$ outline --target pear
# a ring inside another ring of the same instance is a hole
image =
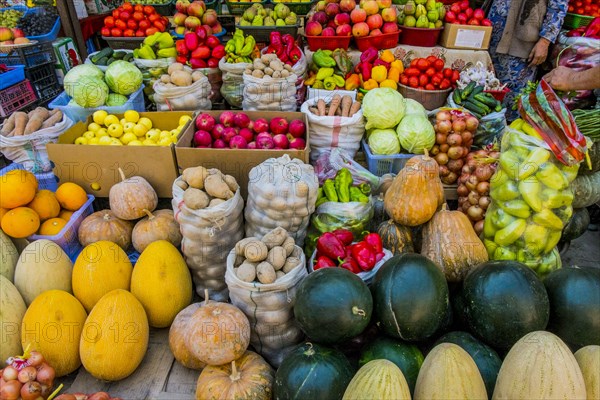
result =
[[[263,26],[263,17],[259,15],[256,15],[252,22],[252,26]]]
[[[427,12],[427,11],[423,5],[417,5],[415,13],[415,17],[418,19],[422,16],[426,16]]]
[[[405,5],[403,11],[403,13],[407,16],[411,16],[415,14],[416,6],[415,2],[413,0],[409,0]]]
[[[279,19],[276,20],[276,26],[284,26],[286,25],[285,21],[279,18]]]
[[[427,0],[426,4],[425,5],[426,10],[429,11],[435,10],[437,8],[436,5],[436,1],[434,0]]]
[[[443,21],[440,19],[438,19],[435,23],[435,25],[434,23],[435,28],[441,28],[443,25]]]
[[[244,19],[243,18],[240,22],[240,26],[250,26],[252,25],[251,22],[248,21]]]
[[[297,17],[295,13],[291,13],[286,19],[285,17],[285,24],[290,25],[296,25],[297,23]]]
[[[409,27],[415,27],[416,25],[416,20],[414,16],[412,15],[407,15],[404,19],[404,26]]]
[[[446,12],[446,9],[443,3],[437,3],[437,9],[440,21],[441,20],[443,20],[445,16]]]
[[[255,16],[256,16],[256,11],[252,8],[250,8],[246,10],[243,15],[242,18],[247,21],[252,22]]]
[[[439,19],[439,15],[437,10],[431,10],[427,12],[427,17],[429,21],[429,22],[434,23]]]
[[[429,28],[429,20],[428,20],[426,15],[422,15],[417,19],[416,26],[418,28]]]
[[[275,22],[273,18],[269,16],[264,19],[264,26],[275,26]]]

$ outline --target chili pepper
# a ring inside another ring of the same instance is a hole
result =
[[[340,267],[348,270],[355,274],[357,274],[364,271],[358,266],[358,265],[356,261],[352,258],[351,257],[344,259],[340,265]]]
[[[588,24],[583,36],[588,37],[596,36],[596,35],[600,34],[600,17],[596,17]]]
[[[379,234],[375,233],[370,233],[366,235],[365,235],[363,239],[363,241],[367,242],[374,250],[377,253],[382,253],[383,251],[383,247],[382,240]]]
[[[335,60],[331,57],[331,52],[328,53],[327,51],[319,49],[313,55],[313,62],[320,68],[324,67],[328,67],[333,68],[336,64]]]
[[[347,246],[351,245],[354,240],[354,236],[352,232],[346,229],[338,229],[331,232],[346,246]]]
[[[344,76],[348,73],[352,71],[353,67],[353,63],[348,54],[344,49],[339,48],[334,50],[331,57],[335,60],[337,69],[339,70],[342,76]]]
[[[330,179],[327,179],[324,183],[322,187],[325,195],[328,201],[337,202],[338,202],[338,196],[336,190],[334,181]]]
[[[336,263],[329,258],[325,256],[319,256],[317,259],[315,264],[313,268],[315,271],[322,268],[336,267]]]
[[[351,251],[352,257],[357,263],[362,270],[366,271],[370,271],[375,265],[376,252],[374,250],[366,241],[362,241],[351,246]]]
[[[368,63],[364,62],[361,62],[358,67],[359,67],[360,73],[362,77],[362,80],[366,82],[370,79],[371,79],[371,75],[372,65]]]
[[[234,53],[239,55],[241,53],[242,49],[244,46],[244,35],[242,30],[236,29],[232,39],[235,47]]]
[[[370,47],[361,54],[360,58],[360,62],[363,63],[372,63],[377,59],[378,55],[378,51],[375,47]]]
[[[253,36],[249,36],[245,38],[243,47],[239,53],[239,55],[244,56],[249,56],[252,52],[256,44],[255,40]]]
[[[272,31],[270,34],[270,43],[267,49],[267,53],[274,53],[276,54],[283,46],[283,45],[280,32],[276,31]]]
[[[331,259],[336,260],[344,258],[346,256],[346,252],[345,248],[343,244],[332,232],[327,232],[321,235],[317,241],[317,250],[319,254],[329,257]]]
[[[294,64],[302,57],[302,53],[300,49],[296,44],[294,38],[289,34],[285,34],[282,38],[284,43],[286,44],[286,54],[291,62]]]
[[[353,179],[350,172],[347,168],[343,168],[338,171],[334,180],[337,196],[340,202],[350,202],[350,188],[353,183]]]
[[[355,202],[368,203],[369,201],[369,197],[363,194],[359,188],[357,187],[350,187],[349,189],[350,197],[350,201]]]

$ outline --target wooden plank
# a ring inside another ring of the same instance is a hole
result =
[[[188,396],[195,394],[196,384],[200,371],[189,369],[183,366],[175,360],[173,363],[167,382],[165,392],[171,394],[184,394]]]
[[[72,1],[64,0],[57,0],[56,3],[57,8],[61,21],[61,25],[66,37],[71,37],[78,52],[82,60],[87,59],[87,48],[81,30],[75,7]]]
[[[158,400],[190,400],[194,398],[194,395],[163,392],[162,392],[157,395],[157,396],[153,397],[153,399]]]

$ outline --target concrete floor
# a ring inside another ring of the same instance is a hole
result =
[[[571,242],[570,246],[566,253],[561,255],[563,267],[576,265],[579,266],[587,266],[600,267],[600,230],[594,231],[588,231],[583,236]]]

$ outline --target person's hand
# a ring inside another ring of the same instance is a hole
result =
[[[546,59],[548,54],[548,49],[550,42],[546,39],[542,37],[538,41],[533,48],[530,53],[527,60],[530,67],[539,65],[543,63]]]
[[[573,78],[573,73],[574,71],[569,68],[563,66],[559,66],[547,74],[543,77],[548,83],[550,86],[556,90],[563,91],[569,90],[569,86]]]

